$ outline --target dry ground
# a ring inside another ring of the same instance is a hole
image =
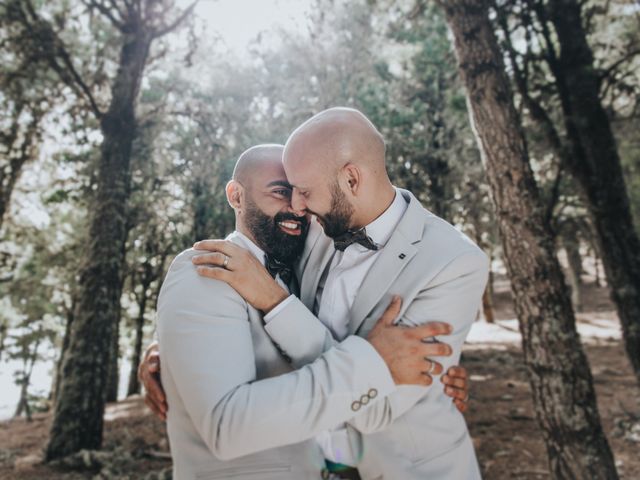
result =
[[[549,479],[544,443],[534,416],[525,369],[518,346],[488,343],[465,349],[463,362],[473,376],[471,410],[466,414],[485,479]],[[105,428],[105,453],[79,455],[64,466],[51,467],[39,463],[42,449],[46,441],[50,419],[48,414],[37,414],[31,423],[21,419],[0,423],[0,479],[39,479],[65,480],[90,478],[149,479],[169,478],[170,461],[166,458],[168,447],[163,424],[148,413],[138,397],[109,406]],[[604,430],[613,448],[621,477],[627,480],[640,480],[640,395],[619,340],[602,339],[590,342],[585,346],[593,373]],[[605,290],[592,284],[586,287],[584,313],[579,314],[580,323],[589,323],[593,318],[614,320],[615,316]],[[495,299],[498,320],[514,318],[508,292],[499,280]]]

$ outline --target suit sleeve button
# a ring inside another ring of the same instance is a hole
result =
[[[367,405],[370,399],[368,395],[362,395],[361,400],[360,398],[360,403],[363,405]]]
[[[354,401],[351,405],[351,409],[354,411],[358,411],[361,407],[361,403],[358,401]]]
[[[375,388],[371,388],[368,393],[368,397],[371,399],[373,399],[377,397],[378,392]]]

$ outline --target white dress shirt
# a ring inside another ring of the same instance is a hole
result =
[[[361,284],[371,267],[390,238],[405,212],[408,205],[403,196],[397,190],[394,199],[390,206],[377,218],[365,227],[367,234],[378,247],[378,250],[370,250],[356,243],[352,244],[343,251],[336,251],[331,262],[321,277],[315,299],[314,311],[319,319],[332,333],[336,340],[341,341],[348,336],[349,314]],[[336,463],[355,466],[358,462],[358,454],[351,449],[346,430],[343,426],[330,431],[323,432],[316,437],[326,458]],[[263,318],[268,323],[280,309],[286,305],[290,299],[286,299]]]

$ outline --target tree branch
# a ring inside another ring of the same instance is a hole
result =
[[[96,0],[82,0],[85,5],[90,8],[94,8],[107,18],[119,31],[124,31],[125,26],[123,22],[117,19],[113,14],[112,10],[100,1]],[[114,1],[110,0],[110,4],[114,7]],[[116,11],[121,14],[120,10],[115,6]]]
[[[60,77],[63,82],[82,96],[89,102],[91,109],[99,120],[103,115],[97,104],[90,89],[77,71],[65,46],[49,22],[39,17],[30,0],[24,2],[31,17],[31,22],[24,15],[22,19],[27,28],[33,32],[34,27],[41,31],[45,40],[48,39],[52,42],[44,48],[52,50],[50,55],[44,55],[43,59],[47,61],[51,67]],[[65,66],[59,65],[55,58],[60,58]],[[37,48],[43,47],[38,44]]]
[[[615,62],[600,73],[600,81],[607,79],[619,66],[626,62],[630,60],[637,55],[640,55],[640,48],[636,48],[628,52]]]
[[[197,4],[199,0],[194,0],[175,21],[164,27],[159,29],[155,30],[152,36],[154,38],[158,38],[163,36],[169,33],[175,29],[187,16],[191,14]]]

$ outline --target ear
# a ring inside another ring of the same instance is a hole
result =
[[[362,173],[359,168],[355,164],[347,163],[342,169],[342,171],[346,184],[347,189],[351,192],[353,196],[356,196],[361,185],[362,177]]]
[[[234,180],[230,180],[227,184],[225,189],[227,200],[230,206],[239,213],[240,213],[244,203],[244,190],[242,185],[238,182]]]

